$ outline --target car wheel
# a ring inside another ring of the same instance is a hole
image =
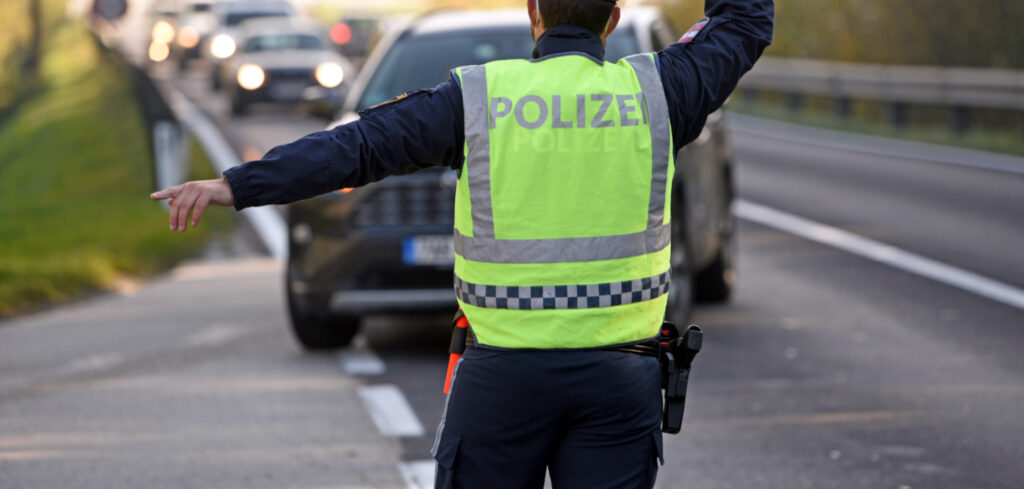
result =
[[[666,320],[680,326],[688,325],[692,311],[693,297],[693,279],[683,235],[683,215],[673,203],[672,234],[672,245],[670,259],[670,263],[672,274],[666,314]]]
[[[734,286],[736,277],[735,268],[736,245],[735,240],[735,218],[727,208],[725,213],[726,219],[725,228],[721,235],[721,241],[717,253],[713,262],[698,273],[695,278],[695,301],[706,303],[723,303],[730,299]]]
[[[299,295],[293,290],[291,269],[286,274],[286,280],[287,300],[292,329],[299,344],[306,350],[319,350],[340,348],[348,345],[359,330],[360,318],[356,316],[341,315],[331,314],[326,300],[320,300]]]
[[[735,278],[734,265],[734,246],[730,243],[721,246],[713,262],[695,277],[696,289],[695,299],[700,302],[711,303],[720,303],[728,301],[731,295]]]

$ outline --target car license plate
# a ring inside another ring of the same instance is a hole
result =
[[[402,254],[404,263],[410,265],[454,265],[455,259],[452,235],[425,235],[406,238],[403,243]]]
[[[296,100],[301,99],[303,92],[308,84],[304,81],[281,81],[271,85],[269,88],[269,94],[271,99],[280,101],[289,100]]]

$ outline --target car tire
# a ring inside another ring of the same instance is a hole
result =
[[[732,292],[734,277],[733,260],[731,246],[723,245],[719,250],[713,262],[695,276],[695,300],[704,303],[723,303],[729,300]]]
[[[721,233],[719,248],[712,263],[696,274],[694,281],[695,287],[695,301],[703,303],[723,303],[729,300],[733,292],[736,276],[735,270],[736,256],[735,228],[736,224],[730,209],[732,200],[730,196],[727,200],[725,212],[726,219],[724,228]],[[726,179],[729,184],[729,194],[731,197],[731,180],[727,174]]]
[[[341,348],[348,345],[359,331],[360,323],[360,318],[355,316],[331,314],[326,300],[304,297],[296,293],[293,289],[290,269],[286,274],[287,303],[293,332],[297,341],[304,349],[312,351]]]
[[[670,259],[670,265],[672,274],[665,319],[679,326],[684,326],[689,323],[693,306],[693,276],[683,234],[684,224],[684,215],[677,207],[675,203],[679,196],[674,196],[671,230],[672,245]]]

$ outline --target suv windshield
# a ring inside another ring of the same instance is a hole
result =
[[[248,39],[245,44],[244,51],[250,53],[268,51],[297,50],[319,50],[323,49],[320,39],[313,35],[295,34],[270,34],[256,36]]]
[[[529,59],[534,46],[528,26],[517,28],[503,28],[483,30],[465,30],[434,34],[406,36],[395,43],[382,60],[355,107],[359,111],[388,100],[402,93],[421,88],[432,87],[447,79],[452,68],[465,65],[480,64],[499,59]],[[632,27],[617,30],[609,37],[606,52],[606,58],[610,63],[639,50]]]

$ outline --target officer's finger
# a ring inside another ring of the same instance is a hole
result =
[[[196,201],[192,215],[192,226],[195,227],[197,226],[204,211],[211,199],[210,195],[203,194]]]
[[[179,201],[180,203],[180,198],[173,198],[168,201],[170,206],[169,211],[169,226],[171,231],[176,231],[176,217],[178,206]]]
[[[178,231],[179,215],[183,211],[187,213],[187,209],[183,209],[183,205],[187,198],[189,191],[187,187],[173,199],[171,204],[169,217],[170,231]]]
[[[189,188],[183,195],[178,197],[181,201],[178,206],[177,220],[178,230],[180,232],[184,232],[188,226],[188,218],[200,194],[199,190],[195,188]]]
[[[179,194],[181,190],[182,185],[170,187],[156,192],[151,193],[150,197],[154,200],[162,200],[172,198]]]

